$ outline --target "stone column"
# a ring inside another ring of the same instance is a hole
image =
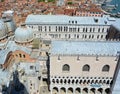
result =
[[[66,90],[66,94],[67,94],[67,90],[69,89],[65,88]]]
[[[60,89],[59,87],[58,90],[58,94],[61,94]]]
[[[102,94],[105,94],[105,89],[103,89]]]
[[[90,89],[88,87],[88,94],[90,94]]]
[[[96,88],[94,94],[97,94],[97,91]]]
[[[75,89],[73,87],[73,94],[75,94]]]
[[[82,94],[83,89],[81,88],[80,94]]]
[[[52,94],[52,88],[50,92]]]

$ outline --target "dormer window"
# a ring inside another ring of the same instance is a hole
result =
[[[77,21],[74,22],[77,24]]]
[[[70,21],[69,22],[70,24]]]
[[[107,21],[104,21],[105,24],[107,24]]]
[[[94,19],[95,23],[98,23],[98,19],[94,18],[96,19]]]

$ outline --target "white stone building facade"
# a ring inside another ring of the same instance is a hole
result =
[[[50,53],[50,57],[48,69],[48,77],[49,83],[50,81],[49,87],[51,94],[108,94],[111,92],[110,90],[113,80],[114,73],[118,62],[117,56],[117,52],[120,51],[119,46],[120,46],[118,42],[114,42],[106,41],[106,39],[109,29],[114,23],[118,23],[120,20],[115,20],[117,19],[108,16],[98,17],[74,17],[63,15],[29,15],[26,20],[25,23],[27,27],[32,29],[35,37],[42,39],[47,39],[52,41],[50,51],[47,53]],[[54,40],[58,42],[54,43]]]
[[[51,51],[50,60],[50,86],[51,94],[56,94],[54,93],[61,94],[110,94],[110,89],[113,82],[113,78],[117,63],[118,63],[117,52],[118,51],[114,52],[112,49],[116,49],[114,47],[118,46],[120,44],[116,45],[117,44],[106,42],[108,43],[100,42],[100,45],[97,41],[94,45],[94,42],[80,42],[58,41],[56,43],[56,41],[52,43],[53,47]],[[93,48],[91,52],[88,51],[92,48]],[[74,46],[74,50],[70,49]],[[111,49],[109,47],[113,47]],[[101,52],[98,51],[102,50],[101,51]],[[107,51],[109,52],[104,52]]]
[[[45,39],[43,38],[54,40],[72,40],[95,41],[102,41],[106,40],[106,36],[111,24],[111,23],[115,22],[115,19],[111,21],[111,18],[109,16],[105,17],[106,16],[100,17],[74,17],[63,15],[33,15],[29,15],[26,20],[25,23],[26,24],[28,28],[30,28],[34,31],[34,35],[35,37],[39,37]]]

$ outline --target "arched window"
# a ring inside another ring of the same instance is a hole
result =
[[[78,28],[78,33],[80,30],[80,28]]]
[[[19,55],[20,59],[22,56],[20,53]]]
[[[92,28],[90,28],[90,33],[92,30]]]
[[[99,39],[99,35],[97,35],[97,39]]]
[[[100,32],[100,28],[99,27],[98,32]]]
[[[104,32],[104,28],[103,27],[102,32]]]
[[[95,30],[95,28],[93,28],[93,33]]]
[[[83,33],[85,30],[85,28],[83,28]]]
[[[103,37],[103,35],[101,35],[101,40]]]
[[[87,29],[86,27],[86,31],[87,33]]]
[[[67,64],[65,64],[64,66],[63,64],[62,71],[66,71],[66,72],[70,71],[70,66]]]
[[[23,55],[23,58],[25,58],[25,55]]]
[[[104,65],[102,69],[103,72],[109,72],[110,66],[108,65]]]
[[[92,38],[94,38],[94,35],[92,35]]]
[[[82,71],[90,71],[90,66],[86,64],[86,65],[83,66]]]
[[[91,35],[89,35],[89,40],[91,37]]]

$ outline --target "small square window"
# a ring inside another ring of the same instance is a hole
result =
[[[34,67],[35,66],[30,66],[30,69],[33,69]]]
[[[111,76],[110,79],[113,79]]]
[[[90,77],[90,79],[93,79],[93,77]]]

